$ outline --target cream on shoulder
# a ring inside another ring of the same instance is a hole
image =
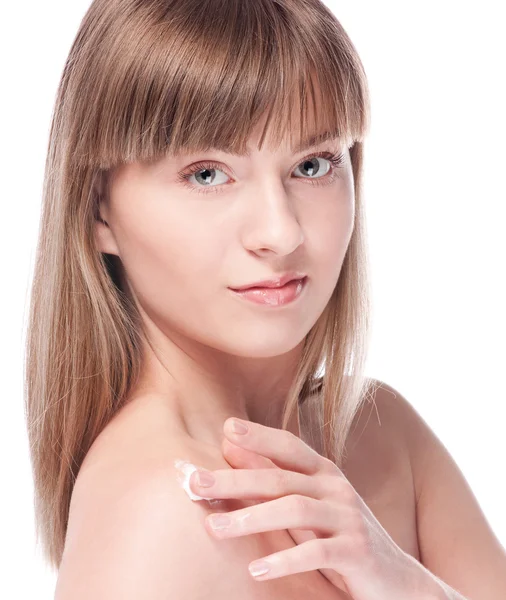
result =
[[[193,472],[199,469],[205,470],[205,468],[194,464],[186,460],[180,459],[176,459],[174,462],[174,466],[179,472],[177,479],[181,486],[192,501],[203,500],[207,501],[211,505],[219,504],[223,502],[221,499],[215,499],[207,497],[203,497],[196,494],[190,489],[190,477]]]

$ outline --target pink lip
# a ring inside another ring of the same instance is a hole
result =
[[[245,300],[251,301],[256,304],[266,305],[271,308],[278,307],[290,304],[298,299],[303,293],[307,285],[307,276],[302,279],[291,280],[283,286],[277,288],[261,287],[257,287],[240,290],[231,290],[235,295]]]
[[[299,272],[290,272],[281,276],[269,279],[270,280],[264,280],[238,287],[234,288],[229,288],[235,291],[241,291],[252,288],[278,288],[282,287],[287,283],[293,280],[299,280],[305,278],[306,274]]]

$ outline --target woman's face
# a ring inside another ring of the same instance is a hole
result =
[[[108,200],[100,206],[101,217],[108,223],[95,223],[99,251],[118,255],[122,260],[131,289],[142,309],[163,333],[170,338],[172,333],[228,354],[246,357],[270,357],[288,352],[302,341],[323,311],[337,282],[353,227],[354,217],[354,183],[348,148],[335,139],[298,151],[283,145],[275,151],[265,149],[257,151],[254,137],[250,145],[251,156],[240,157],[220,151],[200,152],[193,155],[167,156],[153,165],[133,163],[119,167],[111,176]],[[254,304],[236,296],[230,289],[273,277],[291,270],[307,273],[304,292],[295,302],[277,307]],[[329,157],[342,154],[342,166],[331,165]],[[329,153],[318,157],[317,152]]]

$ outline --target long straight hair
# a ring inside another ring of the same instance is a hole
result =
[[[125,286],[126,276],[120,258],[97,251],[94,232],[99,198],[113,169],[128,161],[155,161],[167,154],[219,148],[243,153],[254,126],[264,114],[269,114],[259,147],[269,126],[274,143],[280,143],[288,132],[293,146],[315,131],[337,132],[348,145],[354,178],[355,204],[354,228],[336,286],[324,311],[306,337],[300,365],[284,407],[282,429],[286,429],[292,414],[310,397],[318,399],[313,408],[321,411],[324,455],[340,466],[345,454],[344,445],[356,413],[366,398],[371,399],[374,383],[363,375],[369,337],[369,291],[365,236],[365,217],[361,199],[363,143],[369,124],[369,98],[365,73],[356,49],[336,17],[318,0],[94,0],[83,18],[65,64],[55,102],[46,157],[41,216],[30,301],[25,360],[25,404],[35,491],[36,544],[42,542],[44,559],[59,569],[65,541],[71,496],[81,464],[93,442],[126,401],[141,372],[144,333],[140,315]]]

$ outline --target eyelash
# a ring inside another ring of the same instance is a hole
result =
[[[188,179],[194,174],[202,170],[209,169],[218,169],[224,171],[219,164],[211,161],[212,162],[200,162],[195,164],[189,169],[178,174],[178,179],[184,186],[189,188],[193,192],[205,194],[215,192],[219,192],[221,187],[229,184],[221,184],[207,187],[197,186],[189,183]],[[330,171],[330,176],[326,175],[315,179],[309,179],[312,185],[320,186],[332,183],[339,174],[338,169],[344,166],[344,153],[335,153],[324,151],[312,154],[302,159],[297,166],[298,166],[310,158],[318,157],[319,158],[324,158],[332,164],[332,168]],[[298,179],[307,179],[300,176]]]

